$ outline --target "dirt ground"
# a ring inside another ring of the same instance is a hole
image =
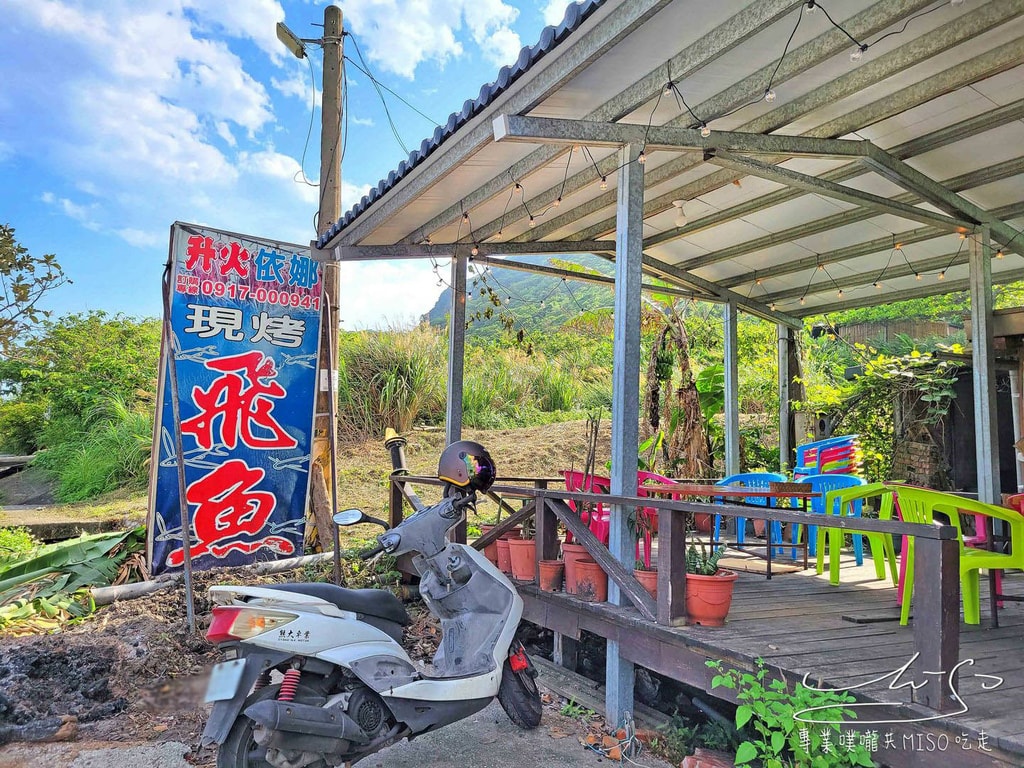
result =
[[[54,715],[74,715],[80,724],[74,751],[102,743],[183,743],[197,746],[206,715],[199,705],[207,671],[220,658],[202,636],[209,618],[205,590],[213,583],[304,580],[310,575],[296,572],[257,579],[238,570],[196,574],[195,595],[201,634],[191,636],[186,627],[184,590],[179,587],[106,607],[82,622],[51,635],[0,638],[0,726],[21,725]],[[499,476],[556,476],[560,469],[583,466],[586,452],[584,423],[571,422],[524,429],[465,432],[465,438],[481,441],[495,457]],[[338,464],[339,507],[357,506],[374,515],[385,512],[390,458],[381,440],[341,446]],[[38,511],[43,518],[109,514],[131,521],[146,509],[144,496],[121,494],[98,505],[47,506]],[[406,453],[410,472],[434,475],[444,436],[440,431],[416,431],[410,435]],[[45,479],[24,472],[0,486],[5,503],[46,498]],[[429,617],[418,616],[405,645],[413,656],[430,656],[440,636]],[[19,765],[32,750],[25,745],[0,746],[0,768]],[[195,765],[214,765],[213,750],[193,748],[185,758]],[[610,430],[604,423],[598,455],[599,467],[607,459]],[[494,506],[481,508],[481,519],[493,517]],[[424,487],[422,497],[429,501],[437,491]],[[559,701],[548,705],[557,713]]]

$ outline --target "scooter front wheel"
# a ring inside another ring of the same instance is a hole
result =
[[[529,667],[514,672],[510,658],[506,659],[503,665],[502,677],[497,697],[502,707],[514,724],[523,729],[534,729],[541,723],[542,705],[539,690],[534,679],[535,672]],[[520,649],[523,659],[526,653]]]

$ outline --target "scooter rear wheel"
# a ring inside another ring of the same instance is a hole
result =
[[[541,723],[542,705],[539,690],[529,668],[518,672],[513,671],[509,659],[506,659],[503,665],[502,677],[497,697],[502,707],[514,724],[523,729],[534,729]]]
[[[231,728],[227,737],[218,750],[216,768],[273,768],[265,759],[265,750],[256,743],[254,736],[254,722],[240,712]],[[253,693],[245,700],[242,710],[260,701],[276,698],[281,685],[275,684]],[[308,768],[326,768],[326,764],[322,759],[309,764]],[[304,688],[300,686],[300,692]]]

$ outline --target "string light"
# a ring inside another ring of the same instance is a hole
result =
[[[805,305],[806,301],[805,297],[803,296],[801,296],[799,300],[799,302],[801,306]]]
[[[875,281],[873,285],[877,290],[881,290],[883,284],[879,281]]]
[[[915,272],[915,279],[919,281],[922,280],[922,276],[919,272]]]
[[[637,158],[637,162],[642,165],[646,163],[646,158],[645,151],[641,150]]]
[[[671,203],[677,209],[673,222],[676,228],[681,228],[687,225],[688,220],[684,208],[686,201],[682,200],[676,200]]]
[[[700,135],[704,138],[708,138],[711,134],[711,130],[709,126],[705,123],[703,123],[700,128]]]
[[[763,98],[765,102],[771,103],[775,101],[777,97],[776,93],[773,89],[769,88],[765,90]]]
[[[943,270],[938,273],[938,280],[944,280],[945,278],[945,270]]]
[[[816,4],[815,0],[807,0],[805,8],[805,12],[809,14],[814,12],[816,8]]]
[[[776,304],[773,302],[772,302],[769,307],[771,311],[775,311],[776,309]]]
[[[475,257],[479,255],[479,250],[478,245],[474,244],[471,249],[470,254]]]
[[[505,300],[504,303],[506,306],[509,305],[512,296],[508,295]]]
[[[546,305],[545,301],[543,300],[542,300],[539,305],[541,310],[545,309]]]
[[[867,50],[868,46],[866,44],[862,44],[851,52],[850,59],[853,63],[861,60],[863,56],[863,53]]]
[[[843,297],[844,293],[843,289],[839,288],[841,289],[838,289],[838,297],[841,298]]]
[[[559,207],[562,201],[562,197],[558,197],[552,204],[552,207],[557,208]]]
[[[663,91],[663,96],[668,96],[672,94],[674,85],[672,81],[669,81],[666,85]]]
[[[608,185],[606,176],[602,176],[599,185],[599,189],[603,191],[608,189]]]
[[[999,259],[1003,259],[1004,257],[1004,253],[1002,249],[998,249],[996,253],[996,258]]]
[[[826,268],[825,267],[824,263],[819,263],[817,268],[822,271]]]
[[[960,240],[965,240],[967,237],[967,233],[962,231],[958,233],[958,236]]]
[[[755,280],[757,286],[761,286],[762,284],[762,280],[761,278],[757,278],[756,281]]]
[[[535,217],[531,215],[529,219],[529,226],[532,228],[536,226],[536,221]]]

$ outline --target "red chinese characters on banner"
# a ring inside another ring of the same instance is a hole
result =
[[[220,443],[232,451],[240,442],[249,449],[293,449],[298,444],[273,417],[274,399],[284,398],[287,391],[275,380],[277,373],[273,359],[258,350],[247,353],[204,361],[205,368],[224,373],[205,390],[198,386],[193,388],[192,399],[201,412],[181,423],[182,434],[192,435],[200,447],[211,450],[215,442],[215,434]],[[215,428],[219,420],[219,431]]]
[[[197,541],[191,546],[191,556],[195,558],[205,554],[221,559],[233,551],[251,554],[265,547],[283,555],[291,555],[295,550],[295,545],[284,537],[272,535],[259,537],[276,508],[277,500],[272,492],[255,490],[266,474],[264,468],[250,467],[242,460],[231,459],[187,487],[186,498],[188,505],[196,507],[193,519],[193,527]],[[184,559],[183,548],[177,548],[168,555],[168,564],[172,567],[182,567]]]

